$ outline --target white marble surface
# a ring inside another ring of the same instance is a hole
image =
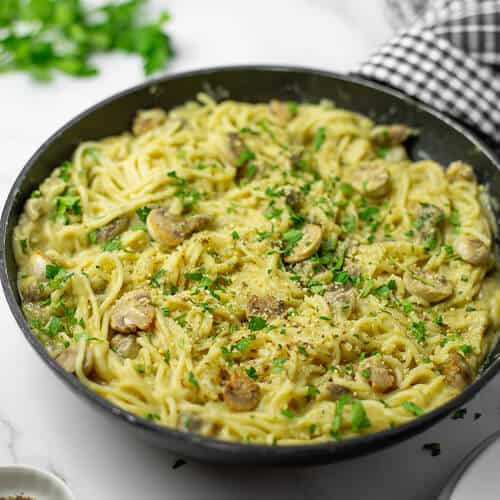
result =
[[[73,394],[47,369],[21,335],[2,296],[0,300],[1,331],[0,366],[0,464],[23,463],[37,465],[55,472],[66,481],[80,500],[191,499],[299,499],[306,498],[433,499],[449,474],[464,455],[480,440],[499,427],[500,378],[493,382],[469,406],[465,420],[446,420],[424,434],[388,450],[369,456],[328,466],[290,469],[276,468],[234,468],[207,466],[190,463],[173,471],[172,466],[177,457],[142,443],[121,426],[97,413]],[[343,71],[351,69],[392,33],[382,12],[382,0],[255,0],[248,2],[229,0],[156,0],[156,6],[167,5],[174,16],[170,29],[178,50],[178,56],[169,71],[174,72],[213,65],[240,63],[287,63]],[[99,78],[84,80],[59,79],[48,87],[34,84],[22,75],[0,75],[0,149],[1,153],[0,196],[3,203],[9,187],[23,164],[41,143],[67,120],[96,101],[143,80],[138,61],[133,58],[116,56],[101,59],[103,71]],[[423,442],[440,441],[443,453],[435,459],[421,449]],[[473,412],[482,412],[482,418],[473,421]]]

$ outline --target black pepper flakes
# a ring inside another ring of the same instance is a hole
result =
[[[474,414],[473,419],[476,420],[478,420],[482,415],[481,413],[477,412],[475,413]]]

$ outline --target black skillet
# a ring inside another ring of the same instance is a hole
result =
[[[444,116],[392,90],[361,79],[311,69],[284,67],[229,67],[196,71],[162,78],[145,83],[107,99],[79,115],[45,142],[22,170],[11,190],[3,210],[0,226],[0,277],[9,306],[24,335],[38,354],[68,387],[105,414],[123,423],[150,442],[184,456],[207,462],[233,464],[320,464],[372,452],[406,439],[424,430],[466,402],[482,388],[500,369],[500,345],[496,346],[476,381],[462,393],[441,407],[404,425],[366,436],[314,445],[290,446],[251,445],[221,441],[160,426],[117,407],[88,389],[55,362],[32,333],[21,310],[21,300],[16,285],[16,267],[12,246],[13,229],[30,193],[50,174],[51,170],[70,157],[80,142],[120,133],[128,129],[137,110],[154,107],[172,108],[192,99],[201,91],[211,92],[215,96],[253,102],[263,102],[275,99],[316,102],[323,98],[331,99],[339,106],[365,114],[382,123],[404,123],[420,130],[420,137],[409,146],[412,159],[432,158],[445,165],[454,160],[462,160],[473,165],[480,182],[489,184],[493,198],[500,201],[500,172],[498,162],[487,148],[463,128]]]

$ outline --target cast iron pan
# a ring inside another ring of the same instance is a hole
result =
[[[22,170],[11,190],[3,210],[0,226],[0,277],[9,306],[24,335],[39,355],[67,386],[105,414],[121,422],[150,442],[183,456],[207,462],[231,464],[314,464],[325,463],[374,451],[401,441],[424,430],[463,404],[479,391],[500,369],[500,345],[496,346],[476,381],[457,397],[435,410],[401,426],[366,436],[314,445],[296,446],[250,445],[221,441],[163,427],[122,410],[89,390],[54,361],[31,332],[21,310],[21,300],[16,285],[16,267],[12,246],[13,231],[25,201],[54,168],[70,157],[80,142],[120,133],[128,129],[137,110],[154,107],[172,108],[194,98],[199,91],[207,91],[217,96],[252,102],[267,101],[273,98],[288,100],[317,102],[323,98],[331,99],[338,105],[367,115],[380,122],[404,123],[421,130],[421,135],[409,146],[412,159],[432,158],[445,165],[454,160],[462,160],[473,165],[480,182],[489,184],[493,198],[500,201],[500,172],[498,162],[482,143],[460,126],[436,112],[390,89],[356,78],[308,69],[284,67],[229,67],[203,70],[166,77],[145,83],[107,99],[79,115],[45,142]]]

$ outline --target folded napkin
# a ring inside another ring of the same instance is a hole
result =
[[[401,23],[410,22],[409,27],[402,27],[397,36],[379,49],[369,60],[362,64],[357,73],[366,78],[387,84],[462,122],[487,139],[496,150],[500,151],[500,0],[386,0],[396,11],[396,17]]]

